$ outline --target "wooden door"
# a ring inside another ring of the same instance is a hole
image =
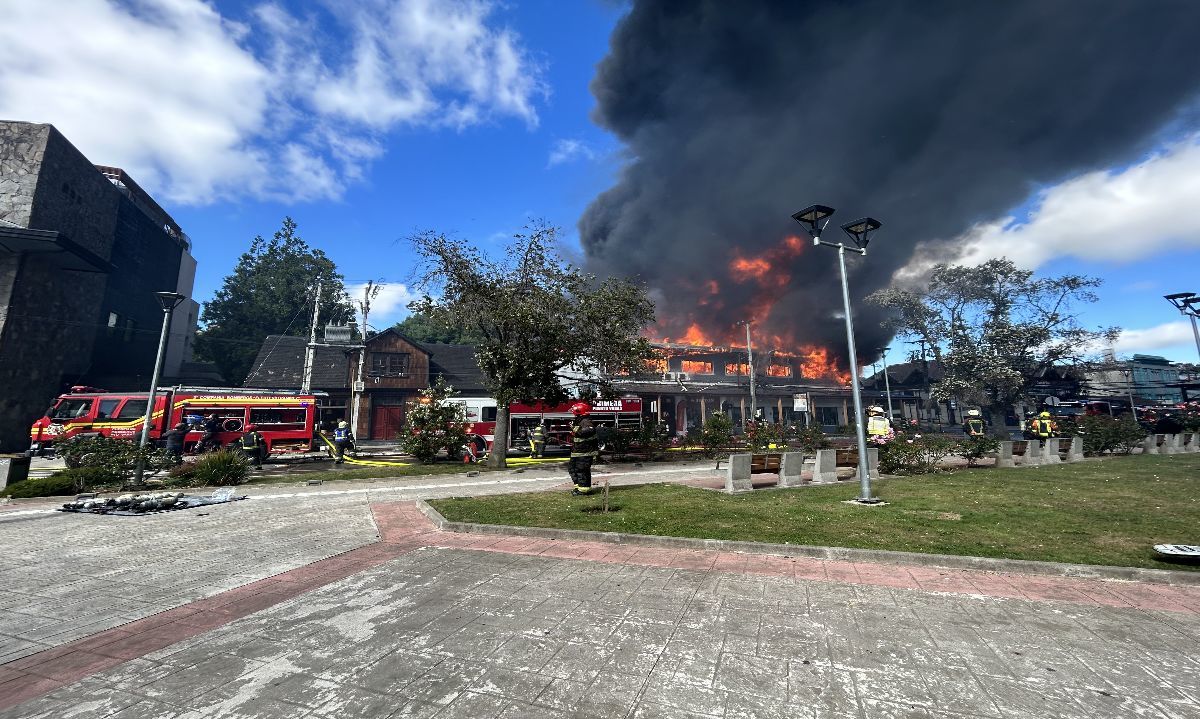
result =
[[[372,440],[396,440],[404,424],[405,407],[401,405],[378,405],[373,407],[371,429],[370,435]]]

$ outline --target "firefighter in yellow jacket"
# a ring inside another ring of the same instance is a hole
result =
[[[977,437],[985,435],[985,424],[979,409],[971,409],[967,411],[963,424],[963,433],[969,437]]]
[[[1057,432],[1057,425],[1053,420],[1051,414],[1047,411],[1043,411],[1038,416],[1033,425],[1034,435],[1039,439],[1047,439],[1053,437]]]
[[[868,409],[868,418],[866,427],[868,437],[872,438],[877,437],[886,437],[892,429],[890,420],[885,416],[883,408],[879,406],[873,406]]]
[[[572,495],[584,495],[590,493],[592,486],[591,468],[594,460],[598,453],[598,436],[591,420],[587,418],[591,408],[586,403],[580,402],[571,406],[571,411],[575,418],[571,433],[572,444],[568,468],[573,484]]]

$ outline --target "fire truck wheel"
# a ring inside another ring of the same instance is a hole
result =
[[[486,452],[487,448],[486,440],[479,436],[475,436],[470,439],[477,456],[480,456]]]

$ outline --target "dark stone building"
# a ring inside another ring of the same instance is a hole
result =
[[[367,339],[363,362],[363,387],[355,436],[364,439],[394,439],[403,426],[407,407],[418,400],[419,392],[441,377],[462,397],[487,397],[476,359],[474,346],[415,342],[394,329],[388,329]],[[320,345],[315,348],[311,388],[328,393],[321,418],[324,423],[351,418],[353,406],[353,386],[358,373],[359,348]],[[307,338],[273,335],[266,339],[244,383],[246,387],[296,389],[302,385]]]
[[[168,214],[119,168],[95,166],[51,125],[0,121],[0,452],[27,448],[29,424],[57,394],[77,383],[116,389],[146,389],[152,372],[163,314],[154,292],[173,291],[190,296],[195,267],[188,240]],[[177,377],[186,356],[199,305],[190,300],[177,308],[165,376]]]

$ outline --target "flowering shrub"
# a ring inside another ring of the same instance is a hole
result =
[[[888,435],[872,438],[872,443],[880,447],[879,469],[881,473],[892,474],[923,474],[937,471],[941,460],[958,449],[958,443],[947,437],[940,435],[928,435],[893,431]]]
[[[1178,418],[1187,432],[1195,432],[1200,431],[1200,402],[1193,401],[1178,405],[1179,411]]]
[[[708,416],[701,432],[701,442],[706,456],[714,457],[723,449],[729,446],[732,441],[733,433],[733,427],[731,419],[725,414],[721,412],[714,412]]]
[[[753,452],[762,452],[768,450],[773,444],[777,448],[785,444],[783,427],[775,424],[764,422],[749,422],[746,427],[745,438]]]
[[[1074,434],[1083,438],[1085,454],[1091,456],[1102,454],[1107,452],[1129,454],[1149,433],[1127,413],[1118,417],[1102,415],[1087,416],[1080,418],[1073,429]]]
[[[830,447],[831,443],[819,425],[812,425],[801,429],[799,428],[793,428],[789,435],[791,438],[795,439],[804,452],[812,455],[817,450]]]
[[[999,447],[999,440],[994,437],[984,435],[968,437],[959,444],[959,452],[967,461],[969,467],[977,466],[979,460],[991,453],[998,451]]]

